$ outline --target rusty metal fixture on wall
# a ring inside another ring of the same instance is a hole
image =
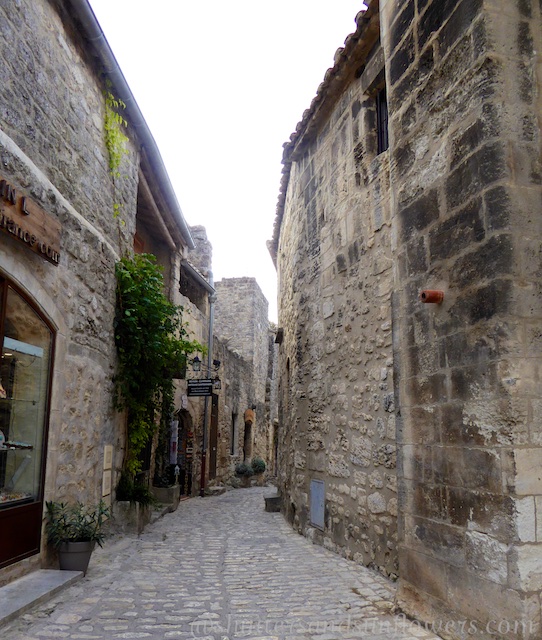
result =
[[[420,300],[424,303],[434,303],[439,304],[443,302],[444,296],[444,292],[440,290],[423,290],[420,294]]]

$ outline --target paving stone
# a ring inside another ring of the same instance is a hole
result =
[[[279,514],[264,511],[264,497],[272,488],[255,487],[229,491],[222,495],[183,501],[176,511],[151,524],[140,536],[109,541],[94,553],[86,576],[47,602],[38,605],[1,629],[0,636],[12,640],[36,640],[52,637],[74,640],[115,640],[123,638],[190,638],[194,640],[300,640],[356,640],[434,640],[439,637],[400,617],[391,615],[395,586],[378,573],[345,560],[294,532]]]

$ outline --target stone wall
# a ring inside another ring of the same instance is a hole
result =
[[[252,450],[253,456],[261,456],[267,463],[271,455],[270,434],[266,404],[266,391],[269,358],[268,339],[269,324],[268,315],[268,303],[254,277],[222,279],[216,283],[217,298],[215,317],[215,333],[230,350],[241,355],[253,379],[252,386],[252,395],[245,409],[254,409],[255,419],[252,428],[253,445]]]
[[[280,350],[279,425],[280,434],[279,485],[286,498],[287,515],[297,529],[345,556],[394,576],[397,571],[397,506],[394,389],[392,365],[391,309],[392,273],[388,153],[377,155],[373,101],[363,95],[360,83],[349,85],[314,135],[308,136],[288,155],[289,173],[278,253],[279,299],[279,325],[285,332]],[[312,480],[323,480],[325,489],[325,511],[323,527],[317,528],[310,508]]]
[[[357,16],[357,32],[348,38],[285,149],[283,181],[272,248],[279,275],[280,387],[279,479],[287,515],[299,530],[338,552],[390,574],[399,573],[398,603],[407,613],[432,624],[444,638],[466,638],[474,628],[478,638],[540,638],[541,549],[540,542],[540,363],[541,138],[540,131],[542,65],[536,44],[542,39],[542,5],[529,0],[505,1],[372,0],[366,13]],[[389,149],[375,156],[375,94],[387,86]],[[319,527],[312,526],[311,484],[315,480],[324,481],[324,519]],[[444,292],[443,304],[423,304],[419,293],[429,288]]]
[[[214,344],[214,357],[221,361],[221,373],[222,389],[216,392],[219,398],[219,412],[217,464],[217,484],[231,483],[234,476],[235,465],[244,460],[243,451],[245,430],[244,417],[245,411],[251,407],[254,394],[254,378],[250,363],[237,352],[230,349],[228,344],[217,338]]]
[[[276,476],[277,472],[277,460],[279,431],[280,427],[278,409],[278,376],[279,346],[276,341],[277,335],[277,327],[272,323],[269,330],[268,345],[269,343],[268,368],[266,390],[266,421],[269,426],[269,456],[267,462],[267,471],[269,476]]]
[[[86,61],[50,2],[23,2],[5,4],[0,10],[0,52],[3,60],[0,93],[0,150],[3,175],[22,190],[62,225],[61,261],[56,268],[3,234],[1,267],[35,299],[39,300],[47,314],[60,318],[66,334],[60,336],[53,387],[54,409],[49,442],[47,493],[60,498],[100,499],[102,492],[102,457],[105,444],[114,444],[116,468],[122,463],[122,441],[119,437],[119,416],[112,408],[112,378],[115,362],[113,335],[114,297],[114,264],[134,233],[137,189],[137,156],[132,145],[118,186],[121,193],[114,194],[103,135],[103,101],[102,86],[95,70]],[[125,225],[113,217],[114,198],[122,199]],[[8,269],[11,260],[19,265]]]
[[[220,376],[222,388],[214,392],[218,398],[217,464],[216,477],[205,480],[212,485],[231,483],[236,484],[234,477],[235,465],[245,459],[245,411],[254,411],[254,419],[250,427],[249,457],[260,456],[268,462],[272,454],[269,431],[270,399],[266,394],[269,356],[268,351],[269,324],[267,318],[268,304],[254,278],[233,278],[215,282],[216,294],[212,360],[220,360],[219,370],[210,374]],[[198,452],[194,461],[194,492],[199,491],[204,417],[204,398],[186,397],[187,381],[177,381],[176,405],[184,407],[191,415]],[[197,248],[188,253],[189,262],[206,278],[212,269],[212,247],[208,241],[205,229],[199,226],[190,228]],[[204,314],[187,296],[181,296],[180,301],[185,310],[185,320],[192,337],[200,341],[202,345],[208,346],[208,305]],[[187,374],[189,378],[206,377],[208,373],[193,374],[189,365]],[[208,416],[209,454],[212,446]],[[203,357],[205,366],[208,360]]]
[[[140,142],[131,126],[127,128],[127,150],[117,179],[112,180],[104,137],[104,72],[74,19],[72,5],[41,0],[20,0],[0,5],[0,152],[1,176],[61,225],[60,256],[58,267],[46,261],[8,233],[0,233],[0,272],[34,301],[56,329],[56,334],[44,500],[78,500],[93,504],[101,498],[107,484],[103,477],[105,448],[112,447],[112,491],[105,498],[111,500],[124,457],[125,439],[124,418],[113,408],[113,377],[116,365],[114,338],[115,284],[114,266],[119,257],[132,248],[136,224],[140,160],[138,152]],[[4,571],[9,580],[37,564],[35,556]],[[162,256],[167,271],[180,257]],[[114,204],[120,204],[120,218],[114,215]]]
[[[390,134],[394,142],[391,165],[397,278],[393,317],[400,404],[399,453],[401,461],[400,504],[402,528],[399,602],[407,610],[430,619],[457,618],[454,609],[484,625],[504,620],[499,630],[503,639],[540,637],[540,590],[542,583],[540,533],[536,529],[536,507],[541,487],[535,471],[542,459],[539,412],[541,351],[538,338],[541,318],[540,295],[541,190],[540,185],[540,59],[534,43],[541,41],[540,4],[528,2],[387,2],[382,12],[390,99]],[[444,290],[442,305],[421,304],[417,294],[424,289]],[[518,619],[526,625],[517,634],[512,625]]]

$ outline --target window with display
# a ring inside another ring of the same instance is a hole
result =
[[[4,281],[0,280],[0,333],[2,348],[0,364],[0,508],[24,501],[40,500],[45,428],[47,420],[48,397],[53,334],[50,328],[26,299]]]
[[[54,332],[33,303],[6,280],[0,277],[0,513],[0,568],[39,552],[40,546],[43,505],[43,488],[45,473],[45,462]]]

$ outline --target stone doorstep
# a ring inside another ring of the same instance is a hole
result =
[[[83,578],[83,572],[77,571],[45,570],[36,570],[0,588],[0,626],[9,622],[26,611],[34,605],[45,601],[61,590]]]

